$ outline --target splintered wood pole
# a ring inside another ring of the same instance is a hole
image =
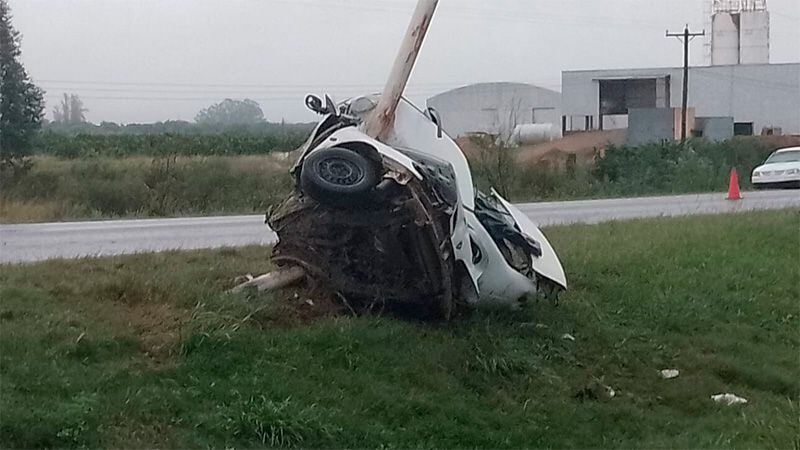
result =
[[[439,0],[419,0],[413,14],[409,25],[378,103],[372,113],[367,119],[364,126],[364,132],[375,139],[382,140],[386,137],[393,127],[396,108],[404,91],[405,87],[418,55]]]
[[[276,270],[252,279],[233,288],[228,292],[235,293],[240,292],[249,288],[254,288],[260,291],[270,291],[277,290],[302,281],[305,276],[305,272],[301,267],[293,266],[292,267],[280,268]]]

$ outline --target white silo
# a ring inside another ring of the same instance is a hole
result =
[[[739,58],[741,64],[769,64],[769,13],[765,10],[760,11],[743,11],[740,18],[740,36],[739,41],[740,53]]]
[[[713,15],[712,24],[711,51],[711,61],[712,65],[732,65],[739,64],[740,45],[739,22],[739,14],[735,14],[730,12],[719,12]]]
[[[708,0],[712,15],[711,22],[712,27],[710,48],[711,60],[711,65],[754,64],[767,64],[769,60],[769,15],[766,4],[766,0]]]

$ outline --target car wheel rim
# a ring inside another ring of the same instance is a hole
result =
[[[341,186],[352,186],[361,181],[364,177],[364,173],[363,169],[351,161],[341,158],[327,158],[317,163],[317,172],[320,177],[327,182]]]

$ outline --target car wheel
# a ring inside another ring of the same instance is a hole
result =
[[[315,151],[308,155],[302,165],[300,180],[302,190],[320,202],[344,206],[362,203],[375,186],[378,180],[378,171],[375,164],[363,156],[353,151],[342,148],[334,147]]]

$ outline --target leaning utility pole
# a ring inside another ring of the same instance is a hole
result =
[[[395,111],[400,100],[421,47],[439,0],[418,0],[417,4],[389,75],[385,86],[377,105],[372,113],[365,121],[363,127],[366,134],[378,140],[384,139],[391,130],[394,124]]]
[[[692,38],[699,36],[705,36],[705,29],[700,33],[690,33],[689,29],[687,25],[682,33],[670,33],[667,29],[666,37],[675,37],[682,41],[684,45],[683,87],[682,96],[681,123],[681,142],[685,144],[686,136],[687,109],[688,103],[688,84],[689,50],[689,43]]]

